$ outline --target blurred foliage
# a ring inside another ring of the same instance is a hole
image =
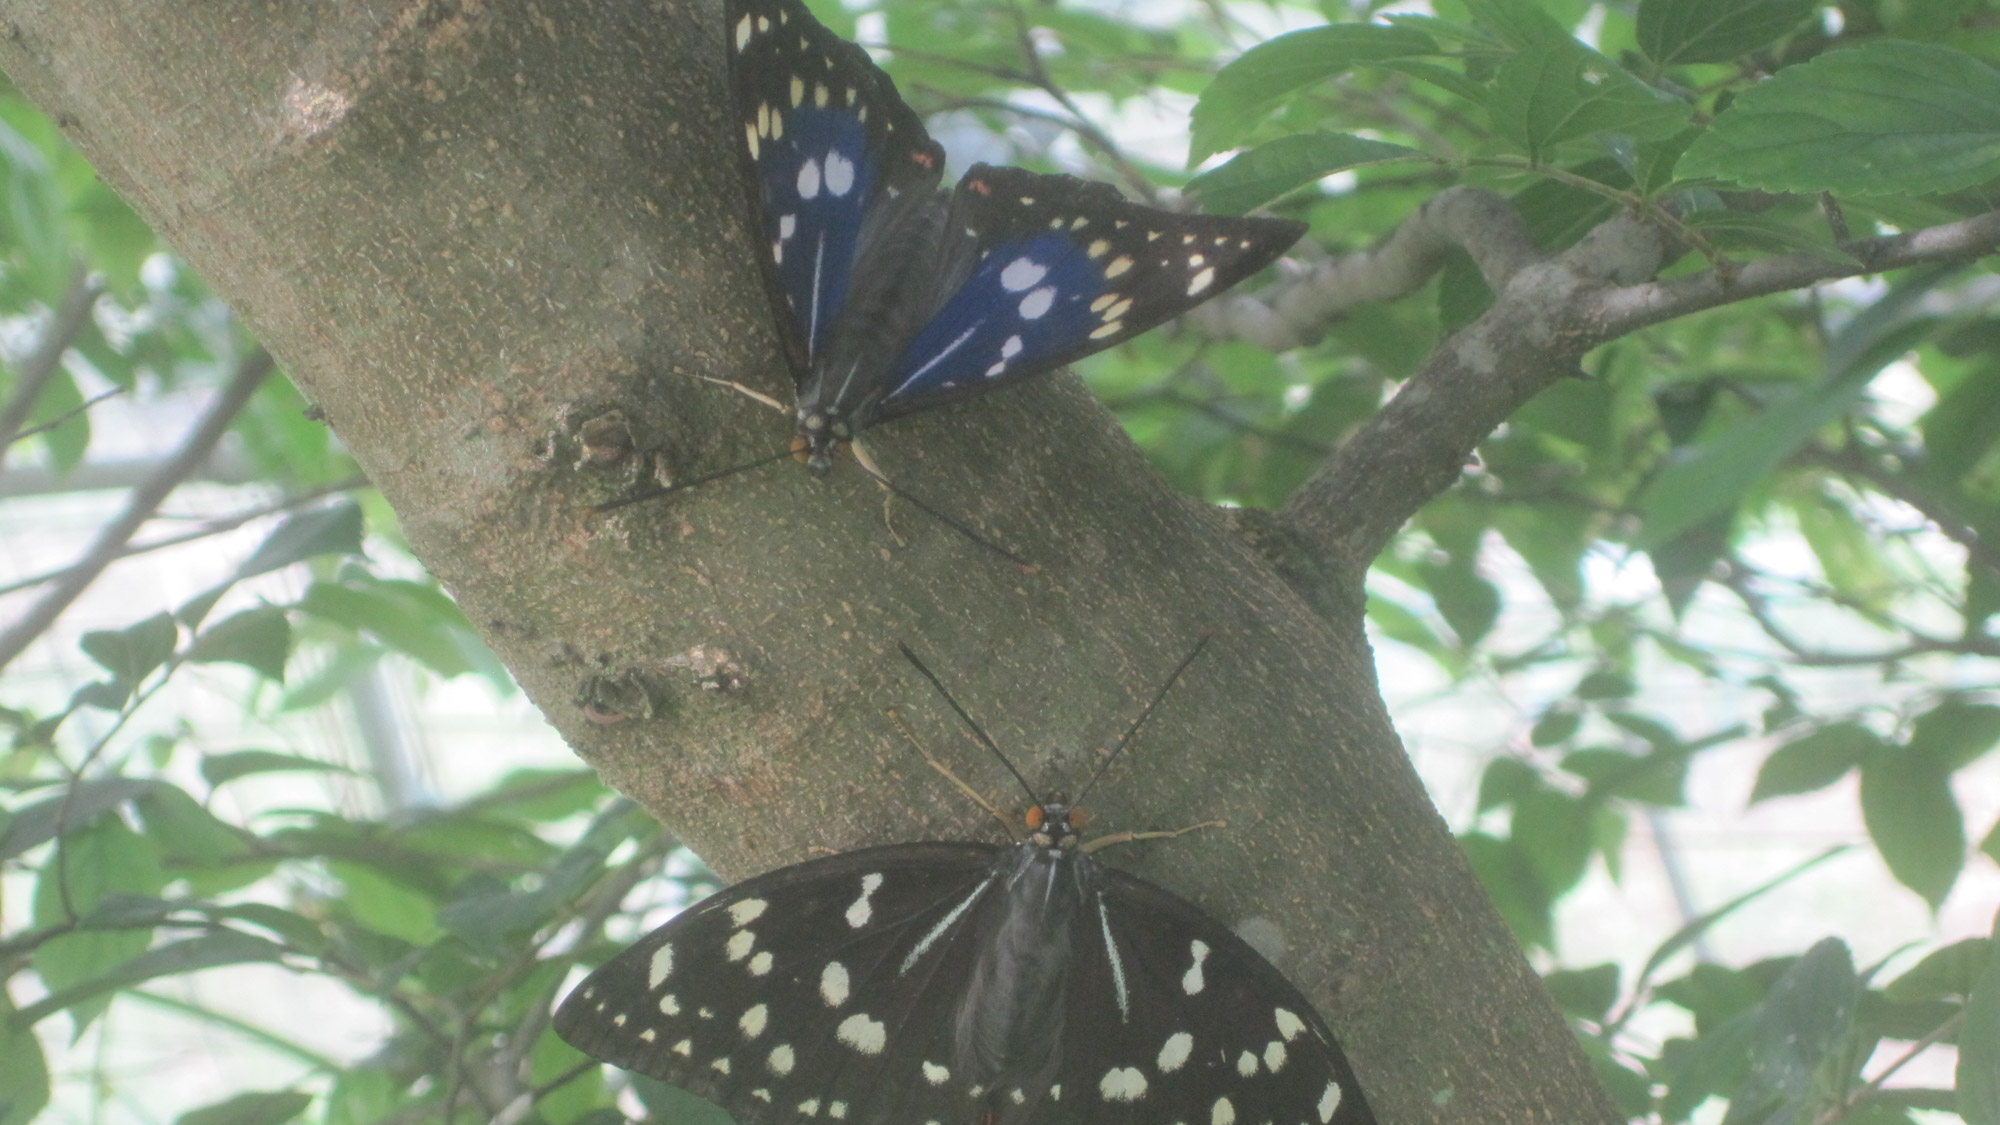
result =
[[[1988,262],[1920,269],[1717,309],[1607,344],[1487,439],[1461,485],[1427,507],[1375,566],[1370,620],[1378,636],[1427,656],[1445,682],[1537,701],[1516,730],[1495,732],[1463,844],[1474,868],[1545,976],[1616,1101],[1633,1120],[1900,1124],[1955,1111],[1975,1125],[2000,1123],[2000,940],[1921,935],[1889,965],[1859,966],[1837,936],[1740,967],[1692,955],[1712,925],[1770,910],[1768,894],[1821,871],[1816,857],[1661,937],[1640,969],[1563,962],[1556,915],[1592,871],[1620,878],[1636,820],[1689,805],[1690,770],[1720,755],[1759,760],[1748,805],[1848,787],[1873,850],[1898,883],[1936,909],[1972,866],[2000,861],[2000,825],[1967,822],[1962,777],[2000,741],[2000,321]],[[618,1090],[666,1121],[702,1120],[677,1091],[591,1067],[548,1033],[547,1010],[573,967],[608,956],[604,925],[672,844],[582,770],[516,773],[458,805],[369,817],[331,802],[231,819],[218,795],[278,772],[369,782],[296,746],[201,746],[171,735],[123,733],[137,710],[185,707],[189,667],[237,668],[248,718],[315,713],[384,659],[439,677],[506,677],[450,602],[398,554],[393,518],[372,494],[283,505],[221,586],[80,639],[99,675],[66,699],[0,697],[0,870],[33,892],[0,936],[0,1125],[33,1120],[51,1096],[47,1046],[84,1035],[119,1004],[170,1002],[148,986],[193,972],[259,963],[323,977],[380,1006],[387,1029],[366,1065],[346,1066],[218,1012],[182,1003],[182,1017],[297,1060],[271,1084],[183,1114],[181,1122],[443,1121],[448,1101],[464,1116],[607,1122]],[[2000,12],[1991,0],[1439,1],[1432,15],[1373,18],[1367,3],[1104,8],[896,0],[867,12],[815,5],[834,28],[896,45],[886,64],[911,102],[989,158],[1092,174],[1143,192],[1181,186],[1217,210],[1267,206],[1312,220],[1302,259],[1369,246],[1446,185],[1475,184],[1511,197],[1547,249],[1561,249],[1620,208],[1646,208],[1690,233],[1682,273],[1990,212],[2000,180]],[[66,299],[96,302],[25,417],[34,430],[5,452],[69,473],[94,449],[87,398],[114,388],[147,401],[220,382],[251,346],[230,316],[24,100],[0,93],[2,396]],[[1278,356],[1162,330],[1082,365],[1085,376],[1178,487],[1212,501],[1275,507],[1488,295],[1463,262],[1411,299],[1351,311],[1319,346]],[[353,475],[346,456],[282,381],[267,384],[233,431],[263,485],[296,497]],[[1668,677],[1734,687],[1756,712],[1691,719],[1657,685]],[[1877,1082],[1932,1042],[1960,1048],[1955,1090]],[[1848,700],[1803,685],[1813,667],[1848,668],[1880,689]],[[240,584],[280,571],[301,576],[296,597],[244,596]],[[1648,565],[1659,583],[1633,586],[1617,574]]]

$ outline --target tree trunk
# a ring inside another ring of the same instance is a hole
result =
[[[1068,375],[885,426],[869,444],[888,476],[1041,566],[1029,575],[901,504],[889,529],[880,491],[848,466],[819,481],[786,463],[599,517],[586,509],[630,487],[627,470],[655,459],[684,477],[781,449],[792,421],[696,375],[738,380],[790,401],[742,220],[717,8],[669,2],[269,4],[135,0],[48,4],[8,1],[0,63],[253,327],[394,505],[410,542],[575,750],[729,877],[739,877],[828,849],[927,837],[991,838],[992,822],[923,764],[890,711],[973,784],[1011,804],[1020,797],[894,648],[907,641],[1038,785],[1074,788],[1201,635],[1215,637],[1091,801],[1106,830],[1166,828],[1222,817],[1228,828],[1109,852],[1237,925],[1256,918],[1285,945],[1277,959],[1337,1029],[1385,1123],[1594,1122],[1614,1119],[1569,1031],[1476,882],[1401,751],[1374,682],[1357,593],[1322,616],[1218,514],[1170,491],[1101,407]],[[725,659],[741,690],[705,690],[698,682],[708,659]]]

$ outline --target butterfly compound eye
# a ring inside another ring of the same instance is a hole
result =
[[[1040,830],[1045,824],[1045,813],[1039,804],[1028,808],[1024,814],[1024,821],[1029,830]]]

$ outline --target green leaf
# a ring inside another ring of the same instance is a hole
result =
[[[424,589],[416,584],[352,578],[344,582],[315,581],[297,607],[305,613],[374,637],[443,676],[454,676],[472,670],[472,665],[451,633],[463,620],[447,601],[441,610],[432,599],[417,595]]]
[[[1498,757],[1489,762],[1482,774],[1478,793],[1477,808],[1481,812],[1505,805],[1512,805],[1524,796],[1542,787],[1539,776],[1532,767],[1516,758]]]
[[[1945,266],[1917,272],[1896,281],[1889,293],[1843,327],[1828,348],[1828,370],[1821,380],[1743,420],[1669,464],[1649,483],[1636,502],[1644,525],[1633,544],[1644,551],[1667,542],[1696,524],[1737,504],[1745,491],[1811,439],[1820,428],[1844,414],[1860,400],[1871,380],[1886,364],[1902,354],[1925,316],[1919,304],[1923,296],[1957,272],[1957,267]]]
[[[1880,41],[1828,52],[1744,90],[1689,149],[1676,171],[1683,177],[1712,178],[1773,192],[1878,194],[1939,193],[1968,188],[2000,176],[2000,72],[1971,55],[1941,47],[1908,42]]]
[[[348,767],[311,758],[264,750],[247,750],[204,756],[200,767],[203,777],[212,787],[248,775],[273,772],[330,772],[352,774],[357,772]]]
[[[261,606],[235,614],[204,629],[195,639],[187,653],[187,660],[202,663],[227,662],[245,665],[271,681],[282,683],[291,643],[290,625],[285,609],[275,606]]]
[[[1868,754],[1884,746],[1873,730],[1852,721],[1830,724],[1791,741],[1772,752],[1762,764],[1749,801],[1754,804],[1773,797],[1816,791],[1832,784],[1860,765]]]
[[[1691,108],[1640,83],[1611,61],[1570,38],[1538,43],[1521,51],[1500,67],[1489,108],[1495,131],[1518,146],[1532,160],[1541,161],[1549,157],[1551,148],[1567,140],[1612,133],[1641,138],[1666,138],[1679,132],[1687,122]]]
[[[1955,772],[1986,754],[2000,739],[2000,707],[1989,704],[1971,704],[1956,700],[1946,700],[1914,721],[1908,744],[1910,753],[1927,760],[1946,773]]]
[[[1303,30],[1278,36],[1254,47],[1219,71],[1192,111],[1190,164],[1197,164],[1213,154],[1239,144],[1280,101],[1306,87],[1369,62],[1437,53],[1438,47],[1428,35],[1406,28],[1350,23]]]
[[[236,930],[222,929],[144,952],[76,984],[59,990],[20,1011],[15,1020],[28,1025],[59,1011],[106,998],[110,993],[165,976],[180,976],[210,968],[237,964],[281,962],[284,948],[271,942]]]
[[[1731,1101],[1724,1125],[1766,1121],[1778,1109],[1805,1111],[1797,1119],[1811,1120],[1818,1101],[1842,1092],[1830,1089],[1822,1067],[1839,1064],[1853,1030],[1862,988],[1846,944],[1838,939],[1823,939],[1796,960],[1772,988],[1758,1012],[1749,1077]]]
[[[1582,718],[1579,712],[1567,704],[1559,702],[1547,708],[1534,724],[1530,732],[1531,745],[1544,748],[1565,742],[1575,736],[1581,726]]]
[[[1322,132],[1290,135],[1255,146],[1223,164],[1197,176],[1186,185],[1186,192],[1200,199],[1206,212],[1218,214],[1242,214],[1334,173],[1356,167],[1399,161],[1433,161],[1427,154],[1415,149],[1347,134]]]
[[[176,1119],[176,1125],[281,1125],[296,1118],[312,1104],[312,1096],[303,1093],[286,1091],[258,1091],[243,1093],[217,1103],[187,1112]]]
[[[1636,31],[1639,48],[1660,66],[1727,62],[1771,44],[1803,23],[1815,10],[1814,0],[1642,0],[1638,10]]]
[[[189,868],[215,868],[246,855],[250,849],[245,833],[221,821],[183,790],[164,784],[140,798],[135,804],[147,834],[158,846],[161,860],[178,875],[187,876]]]
[[[1913,753],[1887,749],[1866,756],[1861,767],[1861,800],[1864,822],[1879,853],[1896,879],[1926,899],[1936,909],[1953,886],[1963,862],[1967,842],[1961,814],[1950,788],[1950,775],[1935,762]]]
[[[0,861],[12,859],[62,833],[72,833],[88,827],[100,815],[151,790],[160,783],[153,780],[110,777],[86,779],[71,783],[56,796],[18,810],[0,833]]]
[[[1617,964],[1609,962],[1578,970],[1557,970],[1544,975],[1544,983],[1567,1015],[1579,1019],[1601,1020],[1617,1000],[1620,973]]]
[[[94,660],[110,672],[118,685],[129,690],[172,656],[178,637],[178,630],[171,615],[161,613],[121,630],[87,632],[81,637],[80,646]]]
[[[431,896],[372,866],[334,860],[328,864],[329,871],[346,886],[345,904],[357,920],[370,928],[416,946],[428,945],[444,934],[437,920],[438,904]]]
[[[1752,901],[1774,890],[1830,858],[1848,850],[1844,845],[1829,849],[1787,870],[1771,880],[1684,924],[1654,950],[1636,978],[1635,991],[1643,991],[1646,984],[1665,961],[1693,942],[1712,927]]]
[[[235,579],[241,580],[311,558],[332,554],[362,555],[363,517],[359,503],[344,499],[328,506],[292,515],[276,528],[236,570]]]
[[[1667,1075],[1667,1091],[1660,1105],[1661,1119],[1670,1122],[1684,1121],[1709,1095],[1728,1089],[1747,1067],[1747,1056],[1758,1030],[1757,1011],[1751,1010],[1740,1013],[1698,1039],[1692,1049],[1681,1054]]]
[[[1940,999],[1957,999],[1969,996],[1981,974],[1992,958],[1992,944],[1988,938],[1968,938],[1933,951],[1883,988],[1885,999],[1898,1003]]]
[[[1558,896],[1575,885],[1583,877],[1592,849],[1590,811],[1580,799],[1548,789],[1539,789],[1524,795],[1515,803],[1510,835],[1530,859],[1545,891],[1552,896]]]
[[[1474,832],[1459,835],[1459,843],[1470,865],[1517,939],[1526,947],[1552,948],[1554,939],[1549,896],[1522,848],[1510,841],[1503,841],[1484,833]]]
[[[1958,1111],[1967,1125],[2000,1125],[2000,918],[1996,918],[1994,938],[1988,942],[1988,957],[1966,1004],[1964,1020],[1958,1034],[1958,1062],[1956,1076]]]
[[[39,1040],[32,1027],[15,1025],[11,1003],[5,992],[0,992],[0,1125],[29,1125],[49,1102],[51,1087],[47,1061]]]
[[[33,910],[36,926],[48,927],[90,917],[109,896],[153,897],[167,883],[153,845],[115,816],[101,816],[88,829],[65,836],[60,852],[51,855],[37,874]],[[35,949],[30,958],[45,987],[54,993],[83,986],[145,950],[152,937],[146,928],[94,931],[85,929],[55,937]],[[75,1015],[79,1031],[104,1009],[100,1003],[84,1006]]]

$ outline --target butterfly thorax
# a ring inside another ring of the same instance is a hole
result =
[[[876,208],[862,226],[856,264],[837,319],[813,357],[807,377],[800,381],[797,398],[798,435],[805,440],[808,467],[817,475],[824,475],[837,448],[875,422],[882,401],[897,384],[888,378],[939,301],[934,271],[941,254],[948,198],[935,190],[906,191]]]
[[[1025,1119],[1046,1094],[1060,1062],[1065,1030],[1065,995],[1073,959],[1072,924],[1084,908],[1095,883],[1096,865],[1081,849],[1066,806],[1045,803],[1030,811],[1031,834],[1001,859],[996,922],[981,935],[970,983],[957,1008],[954,1047],[958,1065],[976,1087],[983,1089],[991,1120],[1005,1122]]]

